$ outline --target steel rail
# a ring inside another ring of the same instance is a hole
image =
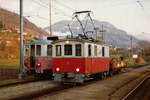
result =
[[[139,84],[128,93],[122,98],[122,100],[126,100],[135,90],[139,87],[149,78],[150,78],[150,72]]]

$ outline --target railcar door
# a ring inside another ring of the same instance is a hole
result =
[[[35,64],[35,45],[31,45],[30,56],[30,67],[33,68],[34,68]]]

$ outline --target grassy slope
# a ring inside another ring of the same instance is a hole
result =
[[[0,59],[0,68],[11,68],[15,69],[19,68],[19,59]]]

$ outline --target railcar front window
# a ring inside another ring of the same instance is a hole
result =
[[[52,56],[52,45],[48,45],[47,48],[47,56]]]
[[[61,56],[61,45],[56,45],[56,56]]]
[[[81,56],[81,44],[77,44],[75,45],[76,51],[76,56]]]
[[[88,56],[91,56],[91,45],[88,45]]]
[[[94,46],[94,55],[97,56],[97,46]]]
[[[64,48],[64,55],[72,55],[72,45],[65,45]]]
[[[29,47],[31,46],[27,45],[25,47],[25,56],[29,56],[29,52],[30,48]]]
[[[36,48],[36,56],[41,56],[41,45],[37,45]]]

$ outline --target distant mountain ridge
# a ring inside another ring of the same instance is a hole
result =
[[[130,48],[131,46],[131,35],[130,35],[126,32],[123,30],[117,28],[113,25],[107,22],[103,21],[94,20],[94,22],[95,26],[100,28],[101,31],[102,29],[102,25],[104,26],[104,30],[105,30],[104,34],[104,38],[105,42],[109,45],[115,45],[113,46],[123,47]],[[72,22],[71,21],[65,20],[58,22],[54,24],[53,25],[52,27],[54,35],[55,33],[59,33],[59,35],[68,33],[68,34],[70,33],[68,28],[67,25]],[[76,21],[75,20],[72,24],[72,32],[76,35],[80,33],[81,35],[82,31],[81,28],[78,22]],[[138,43],[140,41],[136,38],[132,36],[133,44],[134,47],[138,46]],[[90,24],[87,24],[85,32],[86,31],[92,31],[93,29],[93,28],[92,24],[88,23]],[[49,27],[43,28],[45,29],[45,31],[49,32]],[[99,31],[98,36],[101,37],[102,33],[100,32]],[[85,21],[82,22],[85,23]]]
[[[19,30],[19,22],[20,24],[19,19],[20,19],[18,14],[12,12],[2,8],[0,8],[0,21],[2,21],[6,29],[17,30]],[[24,17],[24,32],[29,33],[36,35],[48,35],[48,33],[41,28],[37,27],[36,25],[32,23],[27,19]]]

